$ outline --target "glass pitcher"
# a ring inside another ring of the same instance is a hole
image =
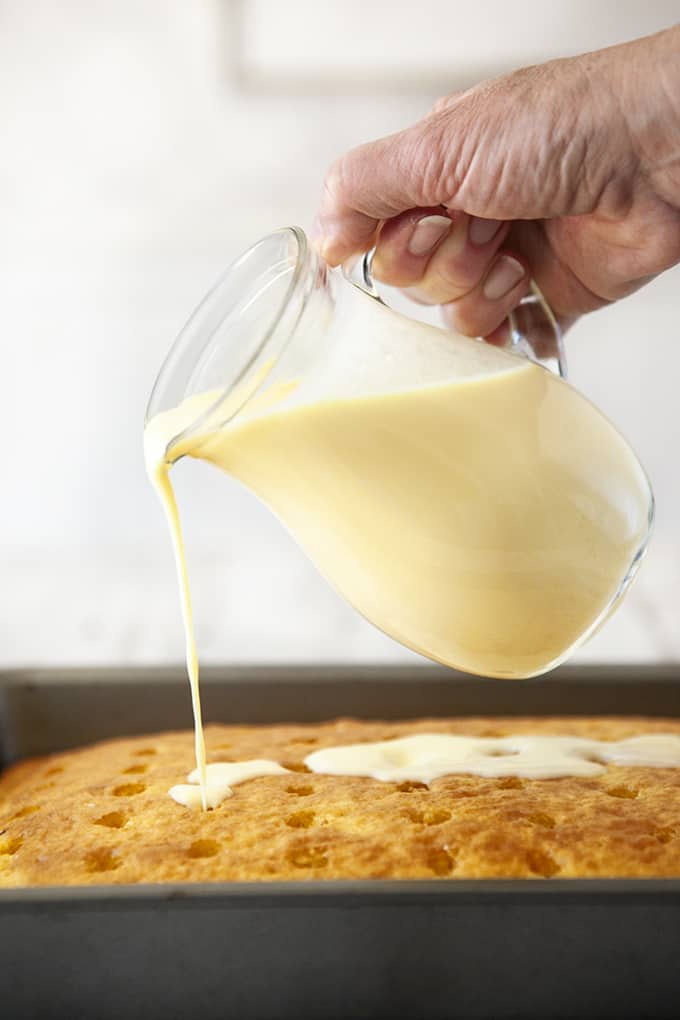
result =
[[[382,302],[371,280],[369,256],[359,261],[352,274],[330,269],[311,248],[300,228],[285,228],[259,241],[230,267],[189,320],[163,364],[150,399],[146,421],[162,422],[167,462],[189,455],[212,462],[245,484],[275,512],[335,588],[372,623],[403,644],[432,659],[468,672],[497,677],[531,677],[556,666],[601,625],[628,588],[645,550],[654,514],[650,484],[634,453],[608,420],[587,400],[559,377],[565,372],[559,330],[536,288],[511,319],[509,350],[474,341],[400,315]]]

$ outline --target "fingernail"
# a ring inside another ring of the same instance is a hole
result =
[[[471,221],[469,229],[469,238],[472,243],[478,246],[482,246],[491,240],[498,231],[503,221],[473,217]]]
[[[450,229],[451,221],[448,217],[433,215],[422,218],[415,226],[407,246],[410,253],[416,256],[422,256],[432,251]]]
[[[508,255],[501,255],[497,259],[486,279],[483,289],[483,296],[489,300],[496,300],[507,294],[522,278],[525,274],[525,267],[514,258]]]

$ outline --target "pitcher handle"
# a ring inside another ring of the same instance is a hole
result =
[[[522,299],[517,307],[508,315],[509,339],[506,345],[511,351],[521,354],[540,364],[562,378],[567,377],[567,367],[562,332],[551,307],[533,278],[530,284],[530,292]]]
[[[537,284],[532,279],[529,292],[508,316],[509,336],[504,348],[524,356],[548,369],[562,378],[566,378],[567,369],[562,332],[553,312]],[[374,299],[384,303],[375,284],[372,272],[372,265],[375,252],[375,246],[360,257],[343,266],[343,273],[346,279]]]

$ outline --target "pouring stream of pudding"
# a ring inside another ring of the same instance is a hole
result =
[[[184,545],[178,509],[173,489],[169,477],[169,467],[164,457],[149,461],[147,453],[147,464],[151,481],[161,500],[170,531],[178,579],[185,636],[186,663],[190,685],[195,737],[195,752],[203,811],[207,809],[207,791],[206,762],[199,680],[199,668],[194,629],[191,597]]]

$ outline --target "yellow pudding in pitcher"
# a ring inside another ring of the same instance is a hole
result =
[[[388,634],[429,657],[472,673],[523,677],[543,670],[579,639],[609,603],[647,528],[647,505],[639,466],[615,430],[589,407],[588,434],[582,435],[581,399],[541,368],[520,363],[518,367],[489,377],[351,399],[336,399],[279,411],[275,409],[221,429],[204,440],[196,454],[242,481],[284,521],[319,568],[357,609]],[[602,459],[608,463],[605,479],[597,471]]]

